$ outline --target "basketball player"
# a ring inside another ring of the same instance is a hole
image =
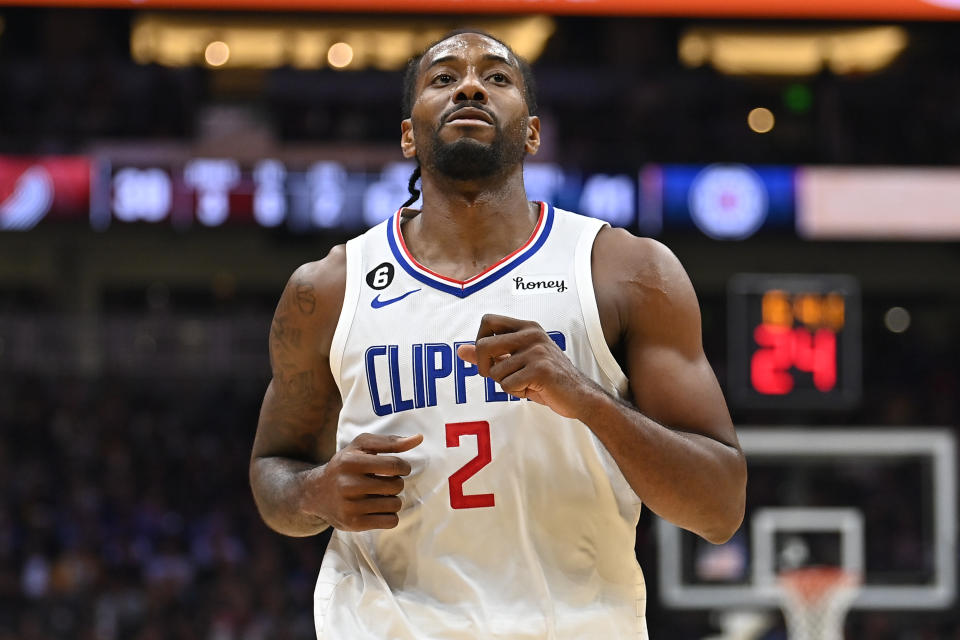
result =
[[[251,462],[251,486],[266,524],[288,536],[309,536],[334,526],[314,594],[316,630],[323,639],[645,639],[645,585],[634,553],[635,531],[642,501],[662,517],[713,542],[724,542],[739,527],[744,509],[745,464],[718,384],[702,350],[698,302],[678,259],[660,244],[526,198],[522,176],[523,156],[536,153],[541,140],[529,69],[505,44],[480,32],[457,32],[432,46],[410,65],[401,138],[402,154],[419,162],[423,197],[422,210],[401,209],[388,220],[294,273],[281,296],[269,337],[273,377],[264,399]]]

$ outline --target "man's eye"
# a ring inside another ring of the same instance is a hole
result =
[[[443,73],[436,75],[433,81],[445,84],[453,81],[452,75]]]
[[[491,75],[490,77],[494,82],[501,83],[507,82],[509,79],[505,74],[498,72]]]

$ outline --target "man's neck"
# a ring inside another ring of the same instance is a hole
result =
[[[528,202],[523,183],[521,166],[506,177],[500,176],[486,183],[455,181],[425,172],[422,179],[424,205],[420,214],[403,226],[404,241],[415,259],[432,270],[448,277],[465,280],[483,271],[524,244],[533,232],[539,215],[539,207]]]

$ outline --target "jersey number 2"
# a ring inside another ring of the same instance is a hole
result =
[[[463,483],[492,461],[489,422],[483,421],[470,422],[450,423],[445,424],[446,432],[446,444],[448,448],[460,446],[460,437],[467,435],[476,435],[478,451],[477,455],[449,477],[449,491],[451,508],[458,509],[490,507],[495,505],[493,493],[463,495]]]

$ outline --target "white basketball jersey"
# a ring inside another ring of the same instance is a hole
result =
[[[562,417],[543,405],[511,397],[456,355],[457,345],[474,341],[483,313],[494,313],[538,322],[579,369],[613,395],[625,395],[628,381],[603,340],[589,265],[593,242],[604,223],[543,204],[535,231],[524,246],[467,282],[446,278],[418,264],[404,247],[401,212],[346,244],[346,290],[342,312],[333,338],[330,365],[344,400],[336,437],[340,449],[362,433],[425,436],[422,445],[399,455],[411,463],[412,472],[405,480],[398,528],[355,533],[334,531],[314,590],[317,636],[323,640],[526,639],[646,639],[644,580],[633,549],[641,502],[606,449],[583,422]]]

